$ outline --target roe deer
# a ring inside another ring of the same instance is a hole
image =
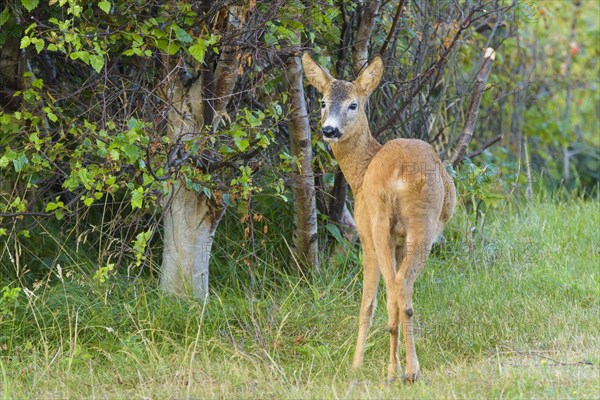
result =
[[[426,142],[414,139],[394,139],[381,146],[371,135],[365,110],[368,98],[378,85],[383,75],[383,60],[376,56],[353,82],[334,79],[329,72],[316,63],[308,53],[303,53],[302,60],[305,74],[309,82],[324,96],[321,105],[322,133],[325,141],[329,143],[341,169],[349,183],[355,198],[354,215],[363,250],[363,268],[364,280],[357,341],[353,364],[356,369],[362,366],[367,335],[376,303],[376,296],[380,273],[384,278],[387,297],[388,325],[390,336],[390,359],[387,376],[392,382],[398,374],[398,331],[401,322],[406,349],[406,365],[404,379],[412,382],[419,377],[419,368],[413,333],[413,291],[415,280],[425,264],[433,243],[453,213],[456,197],[454,183],[433,148]]]

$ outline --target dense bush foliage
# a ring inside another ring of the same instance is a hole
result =
[[[243,32],[230,32],[224,22],[232,16],[225,3],[172,1],[163,3],[60,0],[43,5],[36,0],[8,2],[0,12],[2,58],[0,135],[0,236],[7,245],[0,254],[3,277],[8,280],[18,278],[31,283],[59,264],[64,268],[78,267],[107,274],[118,271],[130,277],[154,273],[161,256],[160,204],[177,179],[183,179],[186,188],[230,205],[221,250],[228,254],[228,230],[240,230],[246,254],[239,268],[252,270],[259,264],[258,249],[272,246],[283,259],[288,245],[268,236],[269,224],[283,223],[293,211],[286,183],[295,160],[288,147],[286,119],[287,92],[283,81],[284,59],[309,48],[321,62],[343,77],[352,78],[352,49],[365,5],[355,2],[312,1],[240,2],[237,17]],[[498,2],[472,5],[453,2],[406,3],[396,22],[397,3],[382,2],[370,41],[372,54],[385,47],[386,73],[382,87],[372,97],[370,109],[373,130],[382,141],[395,137],[417,137],[435,143],[443,155],[451,149],[464,124],[464,113],[482,47],[493,46],[498,54],[482,103],[470,160],[455,170],[461,201],[478,222],[489,207],[537,192],[568,190],[596,197],[600,166],[598,134],[598,28],[595,2]],[[168,118],[176,102],[169,91],[169,76],[180,76],[184,91],[215,73],[214,66],[234,49],[239,50],[235,73],[239,76],[226,112],[214,120],[218,99],[210,96],[217,88],[204,92],[204,127],[189,137],[169,135]],[[313,145],[323,234],[342,240],[336,225],[328,221],[329,192],[333,183],[334,160],[315,134]],[[317,94],[310,88],[307,96],[313,129],[317,130]],[[477,150],[501,135],[500,141],[477,155]],[[277,209],[271,220],[263,214]],[[324,241],[323,250],[332,248]]]

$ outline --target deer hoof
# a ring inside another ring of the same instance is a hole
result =
[[[387,380],[386,378],[385,385],[387,387],[392,387],[395,382],[397,378],[396,376],[391,376],[390,378],[389,376]]]
[[[403,374],[402,376],[402,380],[403,382],[411,384],[415,382],[419,379],[419,374],[417,373],[414,373],[410,374]]]

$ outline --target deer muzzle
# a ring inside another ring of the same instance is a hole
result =
[[[329,126],[324,126],[322,130],[322,131],[324,138],[329,139],[337,139],[341,137],[342,135],[340,131],[337,127]]]

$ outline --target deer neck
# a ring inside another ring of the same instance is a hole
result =
[[[362,186],[364,176],[371,161],[376,154],[383,146],[374,139],[368,127],[365,129],[353,134],[347,139],[340,142],[334,142],[330,144],[335,157],[346,179],[350,185],[355,196],[357,195]]]

